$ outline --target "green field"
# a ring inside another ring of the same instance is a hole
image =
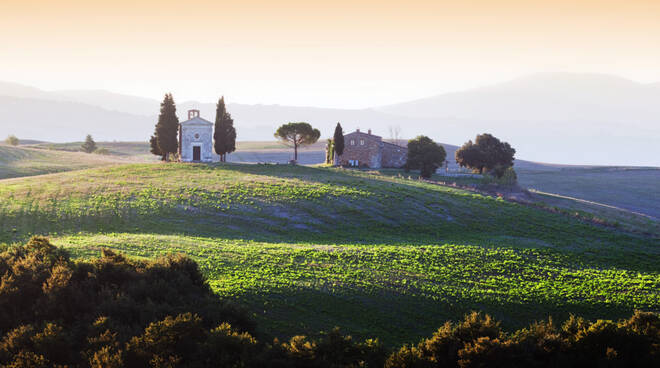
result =
[[[46,177],[17,179],[0,183],[0,243],[19,243],[34,234],[48,234],[55,244],[69,248],[79,257],[97,256],[101,247],[113,248],[137,257],[152,257],[173,252],[185,253],[197,260],[219,296],[238,300],[252,311],[263,333],[282,337],[305,333],[311,334],[337,326],[358,337],[380,337],[387,345],[414,342],[433,331],[447,319],[457,319],[470,310],[482,310],[502,320],[506,328],[516,328],[551,315],[564,319],[571,312],[590,318],[627,317],[633,309],[660,310],[660,239],[594,226],[569,217],[449,187],[434,185],[391,175],[339,169],[271,165],[131,164],[63,173]]]

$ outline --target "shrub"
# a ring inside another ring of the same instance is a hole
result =
[[[211,291],[195,262],[181,255],[170,256],[150,262],[131,260],[109,250],[103,250],[101,257],[90,262],[72,262],[67,252],[52,245],[45,237],[33,237],[26,245],[8,248],[0,253],[0,313],[0,365],[39,365],[42,360],[46,365],[59,364],[79,364],[83,361],[95,365],[116,364],[123,360],[122,347],[136,336],[147,339],[160,333],[173,338],[184,333],[186,324],[191,324],[207,332],[224,322],[230,322],[236,332],[254,331],[254,324],[240,308],[229,302],[223,302]],[[179,330],[166,330],[170,323]],[[184,336],[188,338],[195,335],[191,332]],[[171,348],[178,351],[182,344]]]
[[[19,139],[14,135],[10,135],[5,139],[5,143],[12,146],[16,146],[19,145]]]
[[[489,317],[474,313],[465,316],[464,320],[455,325],[448,322],[429,338],[419,343],[416,347],[406,346],[391,354],[386,363],[385,367],[512,367],[516,366],[555,367],[563,366],[570,367],[610,366],[623,367],[647,367],[660,365],[660,315],[648,312],[636,312],[630,319],[617,322],[601,320],[593,323],[572,315],[559,330],[551,321],[532,324],[529,328],[517,331],[510,335],[503,333],[496,322]]]
[[[95,150],[94,153],[101,155],[110,155],[110,151],[106,148],[99,148]]]
[[[629,367],[645,367],[660,366],[660,314],[636,311],[629,319],[618,321],[601,320],[593,322],[572,315],[560,328],[550,320],[533,324],[512,334],[502,332],[499,322],[489,316],[472,312],[456,323],[447,322],[430,337],[413,346],[405,345],[390,355],[377,339],[359,342],[335,328],[315,339],[297,335],[286,342],[260,343],[254,336],[254,325],[238,307],[220,300],[212,293],[194,261],[181,255],[166,257],[150,262],[132,260],[109,250],[103,250],[100,259],[72,263],[67,252],[53,246],[46,238],[34,237],[26,245],[2,249],[0,256],[0,367],[176,367],[425,367]]]

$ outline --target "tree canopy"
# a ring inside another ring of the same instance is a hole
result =
[[[88,134],[86,137],[85,142],[81,145],[81,149],[83,152],[90,153],[94,152],[97,148],[96,144],[91,135]]]
[[[297,161],[297,153],[298,147],[315,143],[320,137],[320,131],[314,128],[309,124],[305,122],[290,122],[279,127],[275,133],[274,136],[282,141],[286,144],[294,147],[294,160]]]
[[[441,167],[446,157],[446,152],[443,146],[437,144],[427,136],[419,136],[408,142],[408,153],[406,165],[406,168],[411,169],[420,169],[420,175],[425,178],[430,178],[433,173],[440,167]]]
[[[169,156],[177,153],[178,149],[178,137],[179,121],[176,112],[176,107],[172,95],[168,93],[165,96],[160,108],[160,112],[155,130],[155,140],[159,149],[155,150],[152,146],[152,153],[155,151],[161,153],[163,160],[169,159]]]
[[[233,120],[228,112],[227,112],[225,104],[224,97],[221,97],[217,103],[215,123],[214,140],[214,147],[217,154],[220,155],[220,160],[225,163],[226,159],[226,154],[229,153],[234,152],[236,148],[236,131],[233,125]]]
[[[462,167],[467,167],[481,174],[485,173],[489,173],[499,178],[504,174],[507,169],[513,166],[515,151],[508,143],[503,142],[490,134],[486,133],[477,136],[474,143],[471,140],[467,142],[455,152],[455,158],[457,163]]]

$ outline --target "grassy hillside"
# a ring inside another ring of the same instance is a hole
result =
[[[247,305],[265,332],[283,336],[342,326],[345,332],[362,336],[380,336],[388,345],[415,341],[431,332],[445,320],[475,309],[493,314],[511,328],[552,315],[563,318],[570,312],[592,317],[624,317],[636,308],[660,310],[660,240],[600,228],[562,216],[456,189],[395,177],[350,170],[264,165],[135,164],[64,173],[53,176],[15,180],[0,186],[0,242],[19,242],[34,234],[50,234],[55,244],[71,248],[80,258],[98,254],[100,247],[113,248],[141,258],[176,252],[183,252],[198,260],[215,291]]]
[[[51,151],[40,149],[21,147],[16,147],[0,145],[0,179],[29,176],[82,169],[113,164],[121,162],[113,158],[100,155],[72,152]]]

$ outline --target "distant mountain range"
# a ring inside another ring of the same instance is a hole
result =
[[[517,149],[519,157],[534,161],[574,164],[632,165],[660,166],[660,84],[642,84],[614,76],[594,74],[541,73],[486,87],[461,92],[449,93],[399,104],[357,110],[273,105],[252,105],[229,103],[228,109],[234,118],[240,140],[270,140],[277,126],[287,121],[307,121],[321,130],[323,137],[330,137],[337,121],[341,122],[345,130],[370,129],[388,139],[390,126],[400,126],[404,136],[410,138],[423,133],[440,142],[459,145],[481,132],[489,132],[509,142]],[[125,95],[99,90],[46,91],[11,83],[0,83],[0,135],[14,134],[18,137],[56,142],[79,140],[89,133],[99,140],[147,140],[153,129],[159,107],[159,100]],[[215,103],[188,101],[177,104],[180,120],[185,120],[187,109],[199,108],[202,116],[212,121],[215,113]]]

